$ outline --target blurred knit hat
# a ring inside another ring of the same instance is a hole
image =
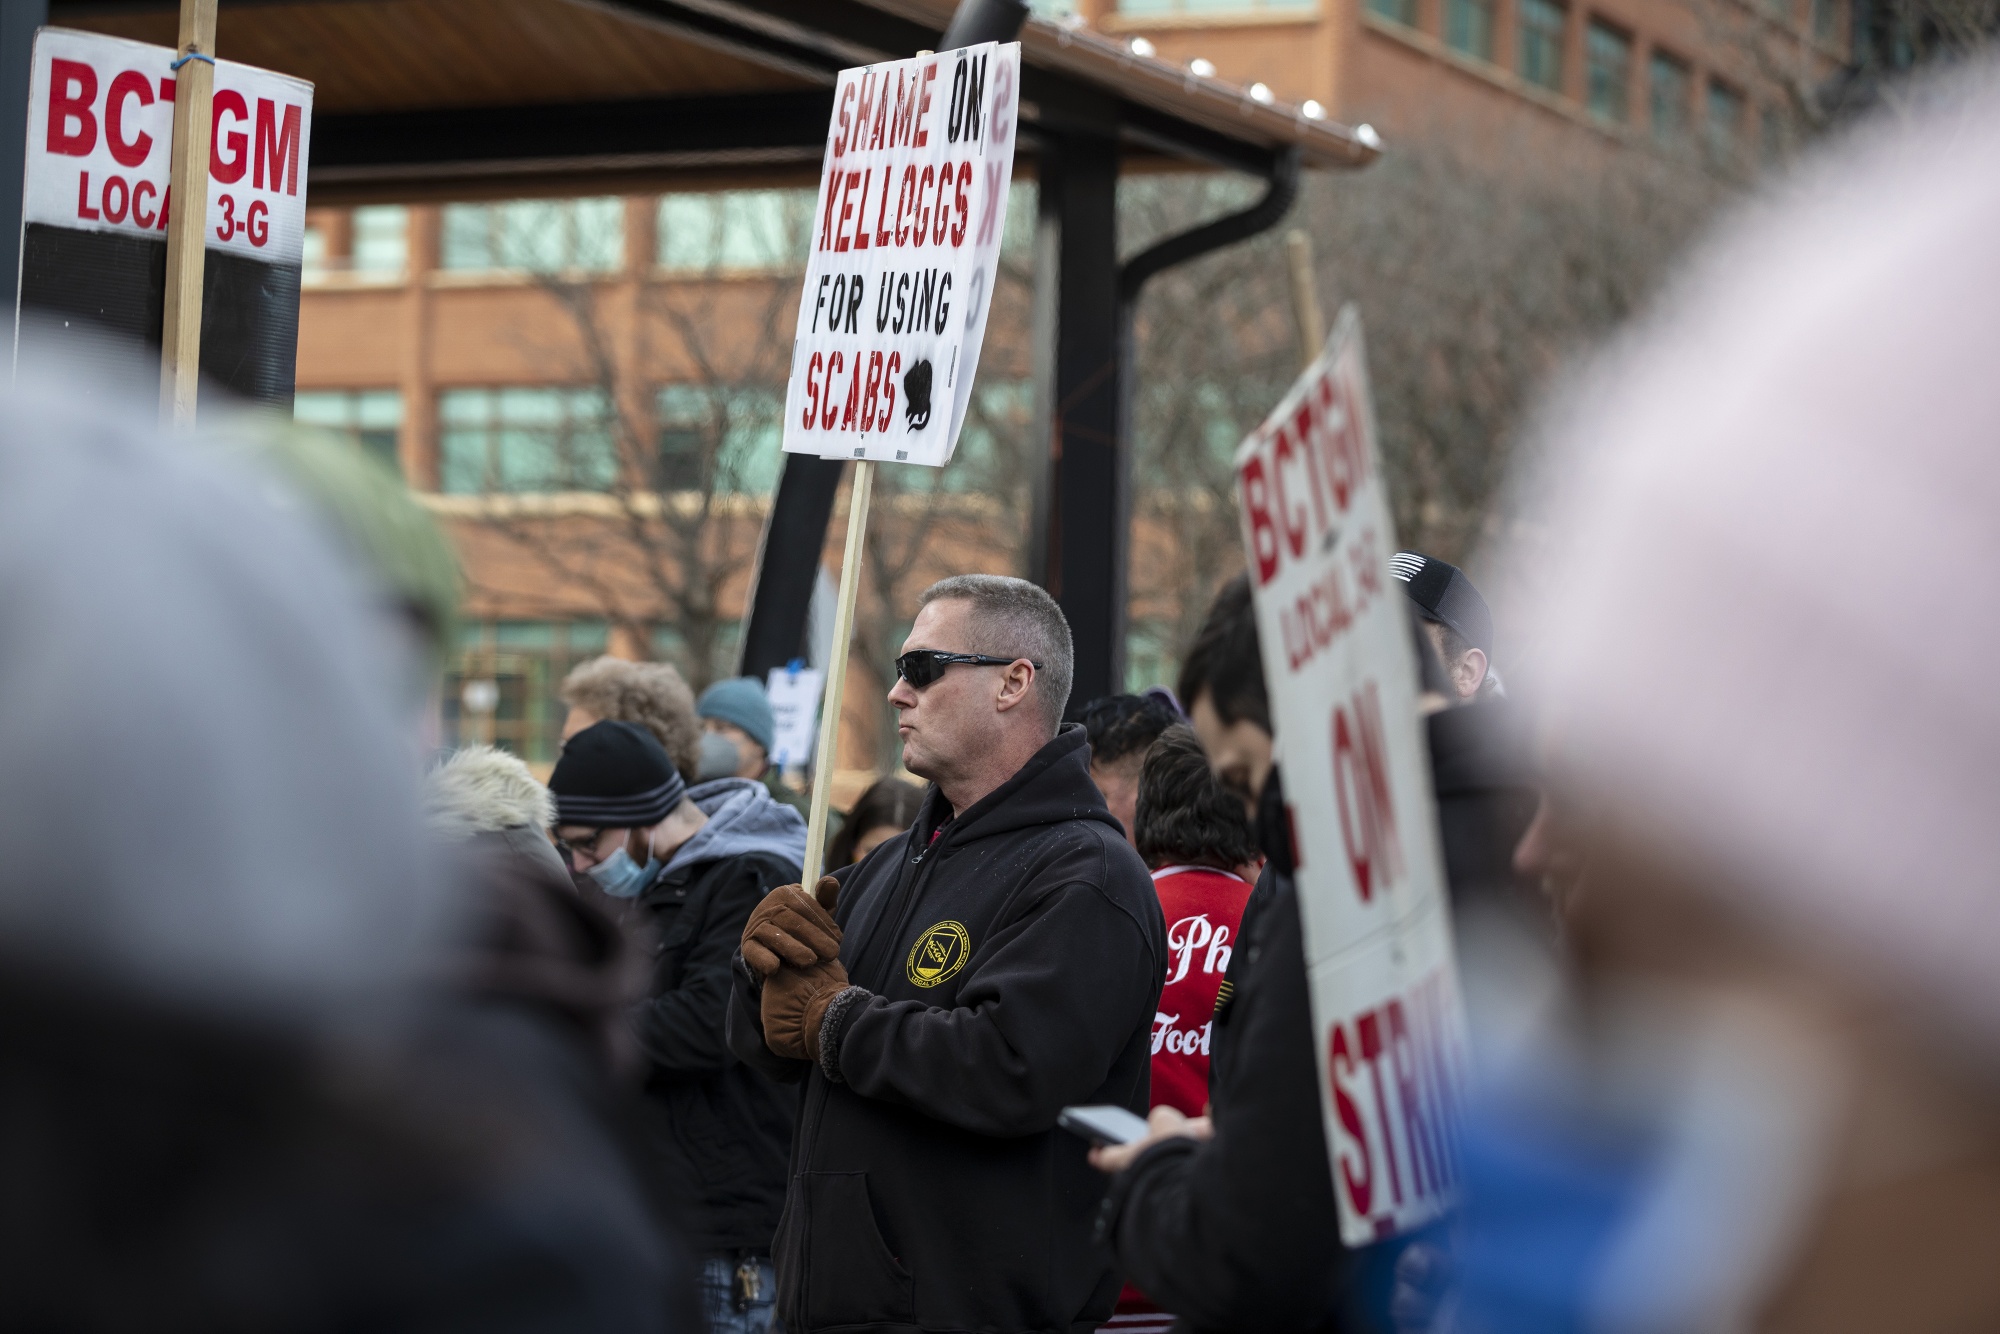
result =
[[[1993,818],[2000,704],[1991,679],[2000,641],[2000,300],[2000,93],[1989,65],[1947,95],[1853,136],[1720,237],[1646,323],[1600,360],[1549,424],[1550,447],[1524,501],[1544,511],[1508,585],[1547,588],[1520,636],[1546,657],[1538,693],[1550,702],[1550,758],[1566,790],[1610,807],[1626,836],[1680,863],[1780,940],[1832,954],[1849,973],[1916,996],[1978,1031],[1990,1054],[2000,1054],[2000,824]]]
[[[768,753],[772,750],[775,736],[775,719],[764,685],[749,676],[716,682],[701,694],[697,708],[698,716],[734,725],[751,737]]]
[[[648,731],[634,724],[602,720],[567,740],[549,781],[558,824],[611,828],[645,828],[659,823],[686,795],[686,783],[658,742]]]
[[[265,460],[293,484],[306,502],[319,510],[331,532],[421,636],[436,668],[455,650],[462,577],[456,555],[438,522],[419,502],[402,479],[357,444],[326,431],[260,413],[240,412],[218,423],[219,434]]]
[[[1403,584],[1405,593],[1427,618],[1450,627],[1474,647],[1492,657],[1493,625],[1488,604],[1463,571],[1450,563],[1415,552],[1401,551],[1391,557],[1391,574]]]

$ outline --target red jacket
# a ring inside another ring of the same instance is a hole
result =
[[[1209,1053],[1213,1013],[1252,885],[1230,872],[1195,866],[1167,866],[1151,873],[1166,923],[1168,951],[1165,984],[1154,1019],[1151,1052],[1151,1105],[1169,1104],[1190,1117],[1201,1115],[1208,1102]]]

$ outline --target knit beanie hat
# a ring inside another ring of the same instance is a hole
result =
[[[751,737],[768,753],[773,747],[775,728],[774,716],[764,685],[752,677],[740,677],[715,683],[702,693],[697,706],[698,716],[734,725]]]
[[[548,783],[556,804],[558,824],[606,828],[643,828],[659,823],[685,797],[686,783],[656,739],[640,726],[620,721],[602,721],[574,735],[565,745]]]
[[[1403,584],[1405,593],[1425,617],[1448,626],[1472,645],[1490,656],[1493,650],[1493,622],[1487,602],[1461,569],[1447,562],[1415,552],[1397,552],[1391,559],[1392,575]]]

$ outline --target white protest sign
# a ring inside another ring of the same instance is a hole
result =
[[[1019,96],[1019,44],[986,44],[841,72],[820,183],[785,412],[784,450],[830,457],[942,465],[950,459],[964,418],[984,333],[1007,208]]]
[[[40,30],[33,46],[23,221],[79,230],[165,239],[175,90],[174,49],[96,34],[52,28]],[[215,63],[206,246],[277,264],[298,265],[302,261],[313,86],[308,82],[220,59]]]
[[[772,762],[781,768],[803,765],[811,755],[823,675],[818,669],[782,667],[769,669],[766,692],[774,714],[774,738],[770,756]]]
[[[1427,751],[1417,710],[1415,665],[1406,599],[1389,573],[1396,542],[1377,449],[1359,320],[1351,307],[1343,311],[1325,350],[1237,454],[1235,464],[1247,557],[1294,841],[1327,1133],[1344,1242],[1355,1246],[1422,1226],[1448,1207],[1458,1174],[1456,1128],[1464,1085],[1465,1033]]]

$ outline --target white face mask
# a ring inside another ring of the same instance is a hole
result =
[[[625,848],[621,846],[610,856],[588,869],[586,873],[604,893],[612,897],[624,899],[636,897],[649,881],[656,864],[650,856],[647,864],[642,867],[631,858]]]

